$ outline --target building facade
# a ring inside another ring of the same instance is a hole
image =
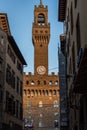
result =
[[[68,114],[67,99],[67,91],[66,76],[66,53],[65,49],[66,43],[66,39],[65,34],[61,34],[60,37],[60,46],[58,55],[59,57],[59,69],[60,83],[60,130],[67,130],[68,126]]]
[[[14,39],[11,35],[8,23],[7,15],[5,14],[0,14],[0,130],[15,130],[17,129],[22,130],[22,124],[23,112],[22,108],[23,110],[22,104],[23,106],[23,98],[22,94],[23,84],[23,65],[26,65],[26,63],[16,43]]]
[[[50,24],[48,21],[48,9],[47,5],[46,8],[42,3],[42,1],[41,0],[39,5],[34,7],[34,21],[32,25],[32,40],[34,47],[34,74],[33,74],[29,72],[28,74],[24,73],[24,85],[23,83],[24,89],[23,87],[24,95],[23,101],[24,109],[24,118],[27,119],[26,127],[30,125],[30,122],[32,122],[32,124],[35,129],[39,129],[41,130],[41,128],[50,129],[54,129],[54,127],[58,127],[59,119],[58,121],[59,115],[59,76],[54,74],[55,73],[49,74],[48,73],[48,46],[50,38]]]
[[[87,9],[86,4],[87,6],[87,1],[85,0],[83,1],[79,0],[59,0],[59,21],[64,22],[65,28],[66,41],[67,65],[67,83],[68,91],[67,89],[68,97],[69,115],[69,130],[86,130],[87,128],[87,89],[86,85],[87,83],[87,14],[86,16]]]
[[[4,76],[5,78],[4,74],[5,62],[5,54],[4,53],[6,49],[5,45],[3,45],[3,41],[2,36],[6,37],[6,33],[1,29],[0,30],[0,130],[2,127],[2,118],[3,108],[2,110],[3,102],[3,91],[4,81]]]

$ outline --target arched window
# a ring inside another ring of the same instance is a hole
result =
[[[44,14],[40,13],[38,16],[38,24],[45,24],[45,18]]]
[[[54,123],[54,127],[57,128],[58,128],[58,120],[55,120]]]
[[[34,81],[31,81],[31,85],[35,85]]]
[[[52,81],[50,79],[49,84],[50,85],[52,85]]]
[[[43,107],[43,105],[42,101],[39,101],[39,107]]]
[[[56,85],[58,85],[58,81],[56,79],[55,84]]]
[[[59,115],[58,111],[55,111],[54,114],[55,117]]]
[[[54,107],[58,107],[59,105],[58,101],[56,99],[53,103]]]
[[[24,97],[26,94],[26,90],[24,88]]]
[[[40,119],[39,123],[39,127],[42,127],[42,121]]]
[[[30,84],[29,83],[28,79],[27,81],[26,79],[26,85]]]
[[[37,83],[38,81],[38,85],[40,85],[40,81],[38,79]]]
[[[44,85],[46,85],[46,81],[44,79]]]
[[[32,103],[30,102],[28,102],[27,106],[30,107],[32,106]]]

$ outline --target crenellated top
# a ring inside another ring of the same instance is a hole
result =
[[[54,72],[53,72],[49,75],[45,76],[39,75],[35,75],[31,73],[32,72],[26,73],[24,72],[23,76],[24,82],[23,83],[25,87],[29,87],[27,86],[31,87],[29,86],[33,87],[36,86],[37,88],[37,85],[42,86],[40,87],[44,86],[48,86],[46,85],[50,86],[48,87],[53,86],[53,88],[56,86],[58,86],[58,89],[57,87],[55,88],[59,90],[59,77],[57,74],[56,76]]]
[[[40,0],[40,3],[37,7],[35,4],[35,9],[39,8],[43,9],[41,8],[45,9],[48,9],[48,6],[44,6],[42,2],[42,0]]]
[[[31,72],[25,73],[27,72],[23,72],[23,75],[26,76],[31,76],[29,75],[33,76],[35,75]],[[55,74],[55,72],[51,72],[49,75],[50,76],[54,76],[52,75],[57,76],[59,75]],[[41,76],[40,75],[40,77],[41,77]]]

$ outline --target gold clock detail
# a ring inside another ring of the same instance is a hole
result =
[[[38,66],[37,69],[38,74],[43,75],[45,74],[46,70],[47,69],[43,66]]]

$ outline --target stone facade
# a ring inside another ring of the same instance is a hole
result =
[[[3,37],[6,42],[6,34],[1,28],[0,31],[0,130],[2,127],[2,123],[3,109],[3,96],[4,90],[3,92],[4,87],[3,89],[5,78],[5,61],[6,63],[5,58],[6,47],[4,43],[3,45]]]
[[[23,103],[24,109],[24,116],[25,118],[30,115],[29,114],[28,112],[30,112],[30,114],[34,121],[34,125],[35,127],[39,127],[39,125],[41,118],[40,120],[40,115],[42,115],[42,126],[45,127],[54,127],[54,124],[53,124],[55,120],[57,120],[59,115],[55,116],[54,114],[56,113],[59,114],[59,86],[58,88],[59,84],[59,80],[57,75],[42,76],[30,75],[32,74],[26,75],[24,73],[24,96],[23,100],[24,104]],[[39,118],[38,120],[36,119]]]
[[[19,49],[18,48],[16,43],[13,37],[9,33],[8,26],[8,22],[7,15],[5,14],[0,14],[0,49],[0,105],[1,103],[0,108],[0,130],[8,130],[12,129],[14,130],[18,129],[21,130],[22,128],[22,123],[23,113],[22,109],[23,101],[22,93],[23,77],[23,65],[26,65],[26,63]],[[4,23],[7,26],[3,26]]]
[[[66,0],[68,1],[63,0],[59,0],[59,21],[60,21],[64,22],[65,28],[64,32],[66,36],[66,52],[67,58],[66,56],[67,62],[67,66],[66,70],[67,74],[67,85],[68,91],[67,89],[68,97],[69,116],[69,130],[86,130],[87,128],[87,101],[86,103],[87,97],[87,58],[87,20],[87,16],[86,11],[87,13],[87,6],[86,8],[87,2],[87,0],[84,0],[83,2],[80,0]]]

